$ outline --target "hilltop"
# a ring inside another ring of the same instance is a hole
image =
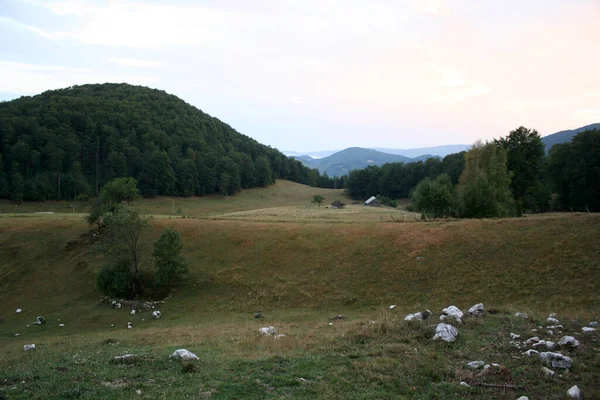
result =
[[[566,130],[558,132],[542,137],[542,141],[544,144],[547,153],[555,144],[569,142],[579,133],[590,130],[600,129],[600,123],[594,123],[586,126],[571,130]]]

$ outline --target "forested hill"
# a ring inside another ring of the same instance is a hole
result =
[[[116,177],[129,176],[136,178],[143,195],[200,195],[212,193],[233,194],[243,188],[268,185],[277,177],[305,184],[315,180],[314,173],[299,162],[238,132],[228,125],[179,99],[163,91],[125,84],[92,84],[50,91],[31,97],[22,97],[13,101],[0,103],[0,197],[18,200],[72,199],[79,195],[95,195],[103,184]]]

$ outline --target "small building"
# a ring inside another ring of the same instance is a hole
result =
[[[364,202],[365,206],[379,207],[381,205],[380,201],[378,201],[374,195]]]

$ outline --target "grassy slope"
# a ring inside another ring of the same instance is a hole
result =
[[[147,239],[156,238],[163,227],[171,224],[182,232],[191,273],[185,285],[162,309],[165,318],[151,322],[148,312],[131,317],[127,311],[95,306],[99,294],[94,289],[94,274],[102,262],[86,248],[64,251],[64,243],[89,230],[79,219],[65,217],[43,218],[3,217],[0,221],[0,349],[0,386],[13,398],[130,398],[139,387],[147,398],[282,398],[517,398],[517,392],[537,398],[560,399],[573,382],[587,390],[588,399],[598,391],[598,334],[580,338],[585,348],[574,355],[577,363],[569,376],[552,380],[544,379],[538,360],[526,359],[508,345],[508,334],[515,331],[528,337],[527,331],[541,323],[541,318],[525,323],[502,313],[462,327],[460,340],[450,347],[430,342],[431,328],[403,324],[397,316],[429,307],[437,316],[441,308],[454,303],[464,310],[477,301],[504,311],[520,309],[540,317],[556,311],[568,330],[579,330],[579,322],[598,318],[599,305],[600,215],[562,215],[512,219],[415,223],[358,223],[352,224],[255,222],[234,220],[156,219]],[[511,372],[480,378],[470,377],[461,365],[476,358],[507,365]],[[197,374],[182,373],[180,364],[167,361],[166,356],[177,347],[187,347],[201,355]],[[520,391],[457,387],[459,381],[522,384]],[[111,357],[131,351],[143,357],[135,366],[114,366],[106,363]],[[280,342],[258,336],[257,328],[271,323],[290,336]],[[328,327],[326,318],[342,312],[350,320]],[[24,328],[40,314],[49,320],[45,326]],[[250,314],[261,306],[268,317],[264,321],[253,320]],[[37,343],[36,353],[24,353],[21,349],[24,343]],[[262,205],[259,194],[233,207],[244,208],[249,201]],[[125,380],[125,387],[112,389],[102,383]],[[123,328],[129,319],[137,326],[132,331]],[[393,314],[385,310],[392,303],[399,305]],[[214,206],[214,213],[235,211]],[[13,314],[18,306],[26,311],[20,315]],[[77,266],[84,259],[90,260],[89,266]],[[298,376],[312,383],[297,382]],[[108,338],[120,344],[105,344]],[[58,328],[58,319],[67,326]]]

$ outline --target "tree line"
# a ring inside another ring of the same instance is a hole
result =
[[[134,177],[137,181],[142,196],[172,195],[186,196],[216,193],[232,195],[246,188],[269,185],[279,178],[314,186],[335,186],[336,182],[302,165],[302,163],[235,131],[232,127],[163,91],[125,84],[78,85],[67,89],[47,91],[39,95],[0,103],[0,198],[8,198],[17,201],[25,200],[74,199],[78,197],[97,196],[102,186],[116,177]]]
[[[477,142],[469,151],[446,156],[442,160],[433,158],[424,162],[410,163],[394,163],[352,171],[347,180],[347,193],[356,198],[365,198],[375,194],[392,198],[411,197],[415,210],[422,212],[424,217],[496,217],[519,216],[525,212],[570,211],[600,212],[600,130],[592,130],[579,133],[571,142],[554,145],[547,156],[538,131],[520,127],[503,137],[487,143]]]

